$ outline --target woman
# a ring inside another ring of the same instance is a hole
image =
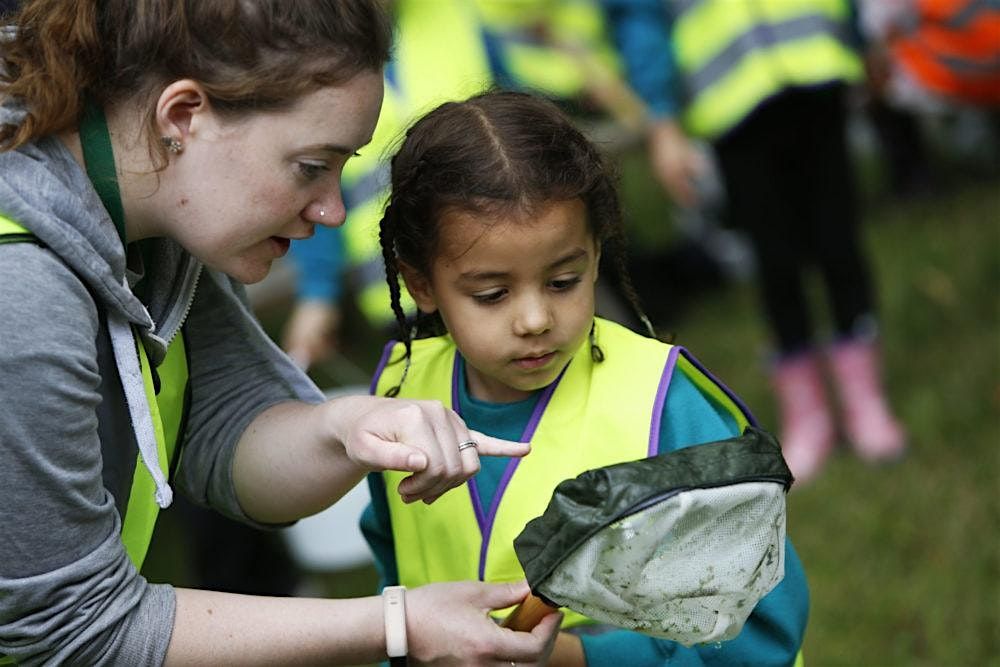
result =
[[[310,236],[315,226],[343,223],[338,177],[345,161],[370,139],[378,113],[390,37],[375,0],[328,0],[309,3],[222,0],[158,1],[34,0],[24,4],[3,52],[0,121],[0,405],[0,656],[2,661],[110,664],[370,662],[407,653],[419,663],[499,664],[545,662],[559,618],[554,615],[532,634],[502,631],[483,612],[515,603],[527,592],[523,584],[496,586],[474,583],[420,587],[384,606],[380,599],[316,600],[251,597],[149,584],[138,574],[158,508],[169,506],[174,485],[196,500],[251,524],[278,525],[322,510],[372,470],[394,469],[413,473],[400,489],[406,502],[430,502],[477,471],[479,455],[524,456],[528,447],[470,432],[458,417],[437,403],[353,397],[328,402],[266,337],[247,310],[241,284],[261,280],[292,239]]]

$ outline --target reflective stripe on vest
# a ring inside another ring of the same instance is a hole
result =
[[[437,581],[476,579],[493,582],[519,580],[525,576],[511,545],[528,520],[542,514],[557,483],[592,468],[643,458],[656,452],[659,443],[661,414],[670,378],[677,362],[686,365],[685,372],[714,394],[742,427],[749,422],[736,402],[683,355],[682,349],[640,336],[610,321],[598,319],[596,333],[606,358],[601,364],[592,362],[588,345],[583,345],[559,379],[544,391],[521,439],[532,443],[532,452],[523,459],[510,460],[491,507],[482,507],[474,479],[469,482],[465,491],[455,490],[440,497],[433,505],[403,504],[396,490],[405,473],[386,472],[384,476],[400,582],[411,587]],[[452,340],[448,336],[414,341],[410,370],[399,397],[438,399],[451,408],[457,406],[457,354]],[[403,345],[396,344],[377,379],[376,391],[380,395],[399,381],[403,367]],[[565,627],[592,622],[578,613],[566,612]],[[608,414],[638,415],[637,419],[607,419]]]
[[[673,41],[676,60],[687,85],[687,101],[684,114],[685,125],[692,134],[712,139],[724,134],[764,101],[788,86],[807,86],[833,81],[856,81],[862,76],[861,62],[851,46],[848,31],[849,8],[845,0],[683,0],[674,9]]]
[[[136,335],[136,346],[139,354],[146,398],[152,414],[161,470],[168,476],[181,434],[180,429],[183,422],[184,404],[188,375],[187,359],[183,334],[179,332],[168,347],[164,360],[156,370],[160,380],[160,393],[156,394],[149,362],[144,348]],[[149,546],[159,509],[154,498],[155,485],[151,476],[141,461],[137,460],[126,512],[122,520],[122,540],[130,559],[137,569],[141,568]],[[0,243],[31,241],[36,238],[30,231],[0,214]]]

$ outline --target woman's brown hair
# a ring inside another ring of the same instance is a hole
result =
[[[14,34],[0,49],[0,97],[20,100],[28,112],[21,124],[0,126],[0,149],[10,150],[32,140],[76,128],[87,99],[104,108],[135,96],[154,95],[160,86],[185,77],[196,80],[204,87],[214,108],[224,114],[238,115],[254,111],[279,110],[290,106],[304,93],[346,81],[360,71],[380,69],[388,59],[392,32],[378,0],[312,0],[305,2],[282,0],[27,0],[14,18]],[[163,154],[151,133],[151,149]],[[150,109],[148,123],[152,126],[154,112]]]

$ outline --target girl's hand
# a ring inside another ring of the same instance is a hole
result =
[[[335,440],[341,443],[348,458],[366,471],[395,470],[413,472],[399,486],[399,492],[404,502],[423,501],[430,504],[446,491],[462,484],[480,469],[479,456],[523,456],[531,450],[528,444],[505,441],[468,429],[459,416],[438,401],[417,401],[366,396],[341,397],[327,404],[332,414]],[[459,449],[459,444],[475,441],[476,446]]]
[[[562,613],[553,613],[547,616],[530,632],[517,632],[500,626],[488,616],[488,610],[505,608],[522,601],[530,590],[525,582],[490,584],[478,582],[455,582],[428,585],[408,590],[406,596],[407,631],[410,665],[488,665],[492,667],[509,667],[513,662],[518,667],[547,664],[557,636]]]

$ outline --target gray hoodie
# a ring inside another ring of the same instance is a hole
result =
[[[249,311],[242,286],[221,273],[206,269],[171,240],[157,240],[151,262],[144,270],[150,303],[144,305],[128,288],[139,276],[126,269],[126,259],[114,226],[85,174],[60,141],[48,139],[0,155],[0,213],[28,228],[42,243],[0,244],[0,655],[9,654],[22,663],[161,664],[171,635],[175,602],[171,586],[147,584],[130,562],[120,540],[121,489],[128,488],[138,453],[155,446],[130,327],[137,328],[154,365],[162,360],[166,346],[184,323],[189,358],[191,399],[184,436],[183,456],[173,485],[197,502],[249,523],[236,498],[231,470],[235,444],[251,420],[269,406],[292,399],[320,402],[324,397],[269,339]],[[156,495],[161,506],[169,504],[171,492],[161,474]],[[17,110],[0,107],[0,122],[16,122]],[[109,410],[126,415],[117,421],[105,417]]]

